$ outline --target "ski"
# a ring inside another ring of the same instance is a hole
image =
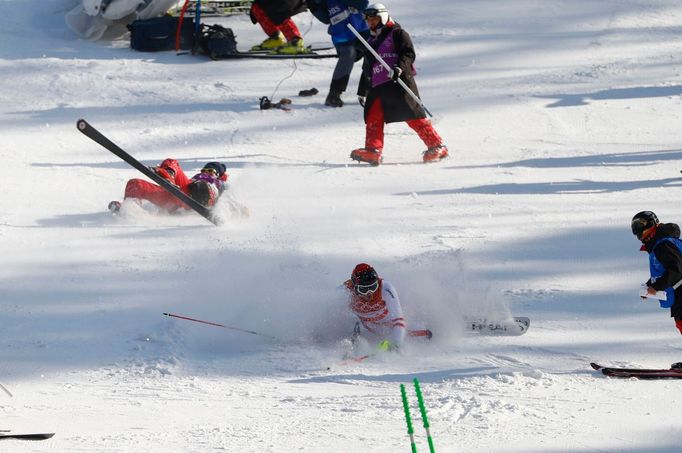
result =
[[[530,319],[527,317],[514,317],[510,320],[504,321],[494,321],[482,319],[467,321],[465,325],[466,330],[472,332],[484,335],[494,335],[517,336],[525,334],[530,326]]]
[[[335,49],[335,47],[331,45],[316,44],[312,44],[305,47],[307,53],[315,53],[321,51],[325,51]],[[269,54],[273,53],[273,49],[265,49],[261,50],[257,50],[239,51],[239,53],[244,54],[252,54],[256,55]]]
[[[596,363],[590,363],[590,366],[595,370],[599,371],[606,376],[612,377],[625,378],[652,379],[682,379],[682,369],[644,369],[630,368],[608,367],[603,366]]]
[[[212,211],[199,203],[180,190],[179,188],[169,182],[141,163],[102,134],[84,119],[77,120],[77,127],[79,131],[114,154],[139,171],[205,218],[216,225],[220,223],[219,219],[213,215]]]
[[[9,434],[4,432],[0,434],[0,439],[7,439],[30,440],[35,440],[35,441],[48,439],[54,436],[56,433],[39,433],[17,434]]]
[[[245,59],[249,58],[260,59],[311,59],[334,58],[338,57],[337,53],[329,54],[325,54],[317,53],[314,51],[308,53],[292,54],[279,54],[263,53],[258,51],[254,52],[249,51],[245,52],[239,52],[223,55],[215,58],[215,60],[236,59]]]
[[[247,14],[251,7],[252,0],[225,0],[221,1],[213,0],[204,0],[200,2],[201,15],[205,17],[226,17],[241,14]],[[197,8],[198,0],[190,0],[185,11],[190,14],[194,14]],[[179,16],[182,9],[181,3],[178,4],[167,12],[174,16]]]

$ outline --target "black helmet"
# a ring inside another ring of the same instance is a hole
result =
[[[631,223],[632,233],[637,236],[638,240],[642,240],[643,233],[648,229],[660,223],[656,215],[651,211],[643,211],[636,214],[632,219]]]
[[[351,282],[353,283],[355,292],[360,295],[366,296],[365,295],[374,293],[378,289],[379,283],[376,271],[369,265],[365,263],[359,263],[354,269],[351,276]]]

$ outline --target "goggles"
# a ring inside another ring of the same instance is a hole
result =
[[[215,177],[217,177],[219,176],[217,171],[213,168],[203,168],[202,170],[201,168],[201,173],[204,173],[209,174]]]
[[[379,11],[375,9],[368,9],[370,10],[365,10],[363,14],[365,20],[372,17],[378,17],[379,15]]]
[[[363,295],[372,294],[377,291],[377,290],[379,286],[379,282],[378,280],[368,285],[355,285],[355,292],[360,295]]]

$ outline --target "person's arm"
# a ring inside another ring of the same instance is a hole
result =
[[[388,321],[391,325],[390,338],[389,340],[393,346],[400,347],[404,341],[406,334],[406,326],[398,294],[394,287],[389,283],[384,280],[383,282],[382,295],[388,311]]]
[[[408,33],[402,29],[394,31],[394,41],[398,55],[398,65],[402,71],[402,74],[407,77],[412,77],[412,68],[416,58],[416,54],[412,40]]]
[[[682,255],[676,245],[669,241],[665,241],[656,246],[653,252],[664,267],[665,271],[654,283],[648,285],[658,291],[671,287],[677,283],[682,279]]]

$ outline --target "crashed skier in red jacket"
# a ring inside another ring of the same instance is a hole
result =
[[[168,158],[164,160],[159,166],[152,168],[156,173],[177,187],[183,192],[204,206],[209,207],[214,206],[219,197],[225,189],[225,184],[228,178],[225,165],[219,162],[209,162],[195,175],[191,178],[187,177],[177,160]],[[172,213],[181,207],[187,210],[187,206],[159,185],[140,179],[132,179],[127,182],[124,194],[125,200],[130,198],[149,201],[155,205]],[[109,205],[109,209],[113,212],[119,212],[121,205],[120,201],[112,201]]]
[[[356,264],[350,279],[343,283],[348,290],[349,306],[371,338],[379,341],[378,348],[384,350],[395,350],[401,348],[407,333],[405,320],[403,316],[401,304],[396,290],[391,283],[379,277],[373,267],[365,263]],[[357,329],[355,335],[361,334]]]

